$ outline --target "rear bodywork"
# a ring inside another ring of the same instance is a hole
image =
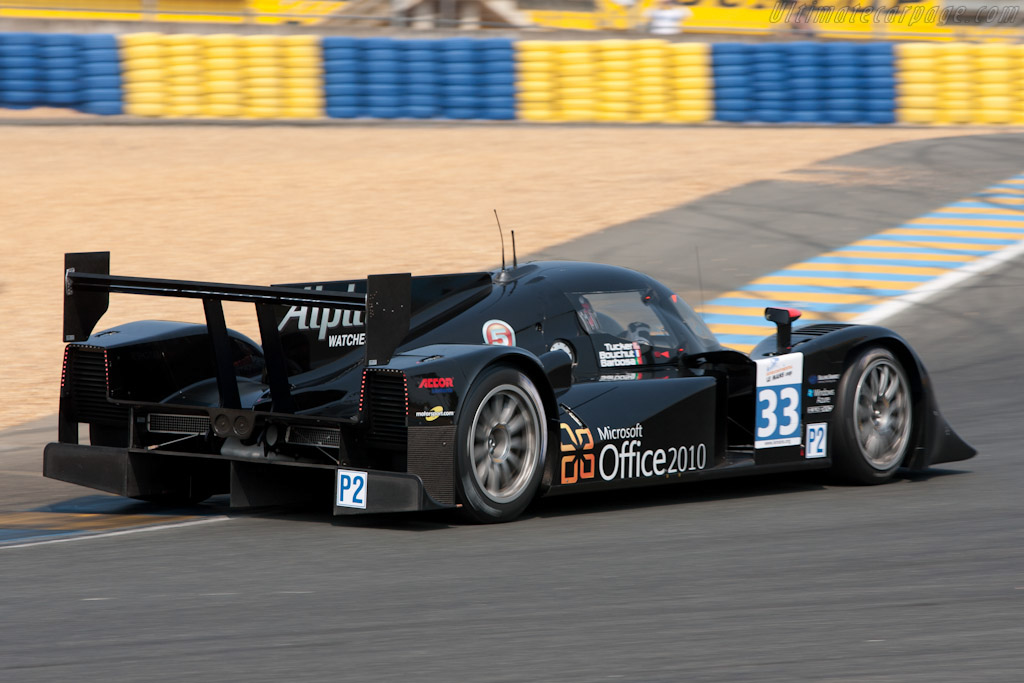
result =
[[[356,280],[259,287],[110,276],[107,253],[67,254],[65,278],[65,357],[61,385],[59,442],[46,446],[44,475],[121,495],[156,500],[195,500],[228,492],[232,507],[332,503],[336,514],[434,509],[459,506],[456,482],[457,434],[465,397],[479,374],[496,363],[513,367],[530,377],[541,395],[549,434],[541,494],[602,490],[753,473],[829,467],[832,455],[829,432],[839,378],[850,359],[867,345],[884,345],[897,354],[910,376],[917,405],[913,449],[905,465],[917,468],[970,457],[975,452],[955,435],[938,412],[927,373],[907,343],[880,326],[820,325],[795,329],[783,356],[769,338],[749,356],[721,347],[675,294],[644,274],[604,265],[560,262],[530,264],[497,272],[431,276],[385,275]],[[606,293],[632,293],[661,320],[672,346],[640,346],[587,329],[583,291],[595,301]],[[140,321],[93,333],[111,292],[201,299],[206,324]],[[788,438],[758,441],[756,393],[766,362],[789,358],[801,399]],[[225,327],[221,301],[253,303],[261,337],[260,344]]]

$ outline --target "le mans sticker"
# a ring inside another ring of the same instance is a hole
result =
[[[801,444],[801,393],[803,373],[803,353],[792,353],[779,356],[756,360],[756,395],[755,448],[760,449],[796,445]]]

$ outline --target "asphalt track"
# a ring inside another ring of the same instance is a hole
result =
[[[1024,680],[1024,534],[1020,516],[1024,475],[1019,434],[1024,423],[1024,259],[1017,259],[887,321],[916,347],[932,373],[941,406],[955,428],[981,452],[975,459],[871,488],[834,486],[809,477],[776,477],[634,491],[610,501],[586,496],[545,501],[518,523],[486,527],[463,526],[440,514],[341,522],[301,513],[234,516],[224,522],[0,550],[0,681],[364,681],[537,680],[943,682]],[[806,182],[772,181],[746,186],[555,249],[547,255],[623,263],[647,270],[684,292],[699,293],[691,253],[700,246],[705,297],[900,222],[1022,171],[1024,136],[1002,135],[905,143],[846,157],[806,171]],[[61,501],[86,510],[93,500],[81,489],[22,476],[0,479],[1,503],[24,507]],[[6,464],[38,457],[50,423],[0,436]]]

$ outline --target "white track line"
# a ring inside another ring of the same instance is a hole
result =
[[[47,539],[36,541],[30,541],[22,543],[9,545],[0,545],[0,551],[9,549],[51,544],[81,541],[153,531],[186,527],[229,520],[229,516],[217,516],[191,521],[154,525],[114,531],[78,535],[53,539]]]
[[[876,324],[905,310],[937,295],[946,290],[954,287],[975,276],[1024,254],[1024,240],[965,265],[951,272],[925,283],[909,293],[894,298],[857,317],[853,322],[859,324]]]

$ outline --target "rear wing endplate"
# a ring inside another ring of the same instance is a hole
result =
[[[271,306],[298,305],[365,312],[366,325],[365,361],[368,366],[386,365],[409,332],[411,312],[411,274],[369,275],[367,282],[367,294],[314,290],[295,287],[244,285],[110,275],[110,252],[65,253],[65,274],[63,334],[65,342],[85,341],[108,308],[110,292],[172,297],[201,299],[215,356],[221,402],[224,407],[239,407],[240,401],[231,359],[230,346],[222,305],[223,301],[247,302],[255,305],[267,367],[268,381],[276,411],[289,412],[292,406],[284,351]]]

